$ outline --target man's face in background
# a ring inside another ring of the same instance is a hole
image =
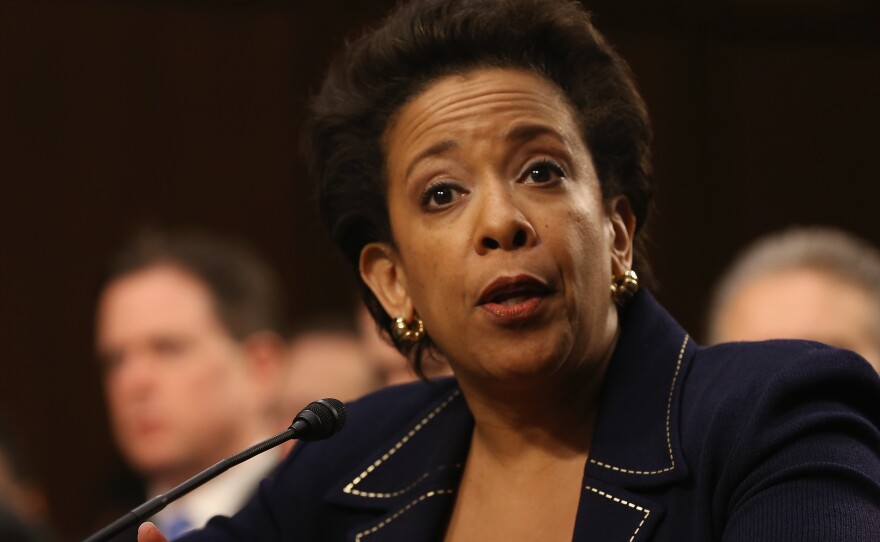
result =
[[[106,287],[99,300],[96,330],[97,351],[104,366],[105,391],[114,434],[117,444],[133,468],[148,478],[183,479],[215,462],[217,457],[234,453],[249,420],[254,418],[244,347],[228,333],[217,315],[210,292],[201,280],[181,268],[168,264],[159,264],[117,278]]]

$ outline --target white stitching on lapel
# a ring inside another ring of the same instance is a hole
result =
[[[368,475],[393,455],[429,422],[433,419],[455,399],[460,394],[460,390],[456,389],[439,405],[413,427],[406,435],[379,458],[370,465],[353,480],[343,488],[344,493],[371,498],[392,498],[400,495],[410,490],[423,480],[429,476],[427,472],[423,474],[413,483],[401,489],[390,492],[367,492],[355,489],[355,486],[362,482]]]
[[[638,470],[633,470],[615,466],[590,458],[589,463],[618,472],[641,475],[655,475],[670,471],[675,469],[675,462],[671,443],[670,422],[672,401],[677,380],[686,347],[689,341],[689,335],[686,334],[683,341],[678,357],[667,401],[666,422],[666,437],[670,466],[662,469],[650,471]]]
[[[651,512],[650,510],[638,505],[629,502],[597,489],[590,486],[585,486],[585,488],[616,503],[627,506],[637,511],[644,513],[644,516],[628,541],[633,542],[633,541],[649,516]]]

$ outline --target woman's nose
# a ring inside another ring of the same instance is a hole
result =
[[[475,231],[475,247],[478,253],[484,254],[497,249],[506,250],[514,250],[532,245],[536,239],[536,233],[527,217],[517,205],[512,194],[507,190],[499,188],[485,194],[478,211],[477,225]]]

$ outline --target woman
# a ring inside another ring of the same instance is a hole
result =
[[[388,389],[351,406],[348,428],[330,441],[299,446],[252,502],[234,518],[220,518],[185,540],[596,540],[876,540],[880,530],[880,468],[876,374],[856,355],[812,343],[778,342],[699,349],[640,285],[649,275],[639,243],[651,196],[648,119],[626,66],[593,29],[586,14],[568,0],[422,0],[400,8],[378,30],[354,43],[334,66],[315,105],[312,148],[323,216],[344,255],[359,270],[366,302],[377,321],[417,363],[426,356],[442,357],[453,367],[455,378]],[[143,528],[140,540],[162,540],[151,527]]]

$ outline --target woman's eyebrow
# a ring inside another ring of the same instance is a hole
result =
[[[540,124],[521,124],[510,129],[505,136],[506,140],[518,143],[522,143],[530,141],[540,136],[548,135],[558,140],[564,144],[566,139],[556,130],[546,125]]]
[[[451,140],[444,140],[433,144],[416,155],[416,156],[409,164],[405,172],[405,179],[409,178],[414,168],[422,161],[431,157],[441,155],[458,147],[457,141]]]

